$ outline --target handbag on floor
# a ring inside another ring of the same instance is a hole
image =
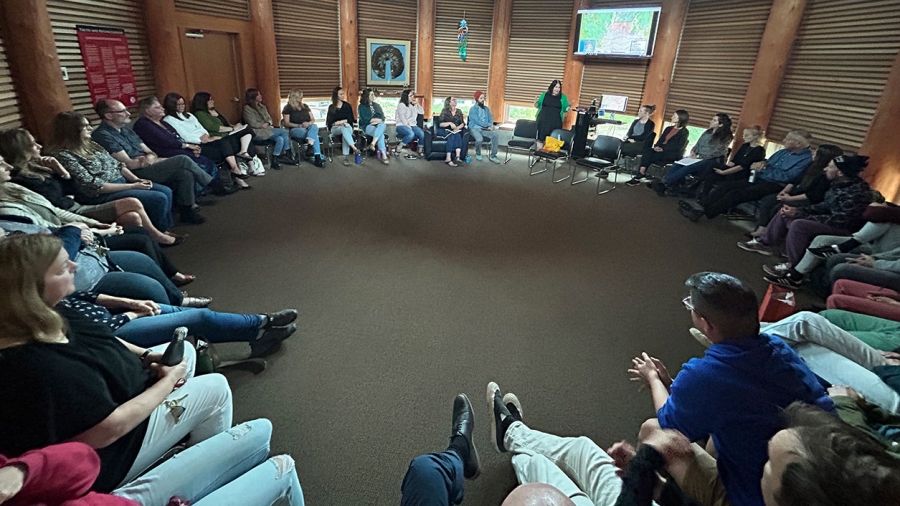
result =
[[[796,310],[796,299],[793,291],[773,284],[770,284],[764,296],[759,308],[759,322],[775,322],[783,319],[793,314]]]
[[[266,172],[264,166],[262,162],[257,155],[255,156],[249,161],[247,173],[252,176],[264,176]]]

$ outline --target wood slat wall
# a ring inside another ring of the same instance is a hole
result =
[[[249,0],[175,0],[175,7],[179,10],[205,15],[250,20]],[[147,1],[155,1],[153,0],[144,0]]]
[[[156,94],[146,35],[142,6],[140,0],[106,0],[99,2],[92,0],[48,0],[47,2],[54,36],[61,64],[68,69],[69,79],[66,84],[74,109],[87,115],[93,121],[97,119],[92,107],[90,94],[75,28],[78,24],[119,28],[124,29],[126,33],[138,97]]]
[[[472,97],[475,90],[486,90],[488,85],[493,17],[493,0],[470,0],[462,3],[455,0],[436,0],[436,11],[433,76],[435,97],[457,96],[468,99]],[[458,23],[464,13],[469,26],[467,60],[463,61],[459,58],[457,41]]]
[[[305,98],[326,98],[331,96],[332,89],[341,84],[339,9],[337,0],[273,0],[273,11],[280,85],[284,97],[293,87],[303,90]],[[317,20],[313,23],[307,21],[311,19]]]
[[[736,121],[741,109],[754,66],[771,5],[771,0],[759,0],[751,2],[744,0],[691,0],[678,51],[667,101],[665,117],[669,117],[677,109],[686,109],[690,114],[690,124],[706,128],[714,114],[721,112],[728,114]]]
[[[592,100],[604,94],[623,95],[628,97],[626,114],[637,115],[637,111],[641,104],[644,86],[648,65],[647,61],[598,61],[585,64],[580,98],[578,104],[585,106],[590,104]]]
[[[830,143],[855,151],[862,145],[900,45],[900,2],[893,0],[872,1],[846,0],[810,0],[808,4],[768,129],[767,138],[779,143],[786,132],[795,128],[805,128],[813,134],[815,144]]]
[[[0,35],[0,130],[4,130],[10,128],[16,128],[21,126],[21,116],[18,103],[18,99],[14,85],[7,62],[2,35]]]
[[[409,82],[409,87],[414,89],[416,73],[417,33],[417,0],[363,0],[358,3],[359,70],[359,84],[361,90],[368,87],[366,76],[366,39],[369,38],[410,41],[412,50],[410,55]],[[387,89],[400,90],[401,86],[383,87],[379,89]],[[357,104],[353,104],[355,110]]]
[[[562,79],[566,60],[573,7],[573,0],[513,0],[505,97],[508,102],[533,104],[537,95],[546,90],[552,79]],[[569,97],[572,102],[576,97]]]

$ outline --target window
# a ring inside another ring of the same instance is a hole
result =
[[[535,120],[537,113],[537,108],[533,106],[524,106],[512,104],[507,104],[506,116],[506,120],[511,123],[515,123],[516,120],[522,119]]]
[[[395,122],[397,108],[400,100],[399,96],[382,96],[377,98],[377,103],[382,107],[385,117],[385,121],[391,123]]]
[[[471,107],[475,105],[475,99],[461,99],[456,96],[457,104],[457,108],[462,111],[465,116],[471,108]],[[441,98],[433,98],[432,105],[432,111],[434,115],[439,115],[443,109],[446,97]]]
[[[309,106],[316,121],[316,124],[320,126],[324,126],[326,121],[328,108],[331,104],[330,98],[310,98],[304,97],[303,102]],[[287,104],[287,99],[283,97],[280,101],[280,107],[277,112],[278,118],[281,118],[281,112]]]
[[[619,113],[613,115],[603,116],[620,121],[621,121],[621,125],[611,124],[601,124],[596,127],[596,135],[604,135],[616,137],[621,139],[625,137],[631,124],[636,117],[630,115]]]

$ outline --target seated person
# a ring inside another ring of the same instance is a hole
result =
[[[655,129],[655,124],[650,118],[656,109],[656,105],[645,105],[640,106],[637,117],[630,126],[623,141],[621,149],[621,155],[635,157],[640,155],[644,152],[646,141],[654,135]]]
[[[497,156],[499,139],[490,108],[485,105],[485,93],[481,90],[474,92],[474,96],[476,103],[470,109],[468,119],[468,123],[469,131],[474,141],[475,156],[476,160],[482,160],[481,150],[482,148],[482,142],[486,139],[490,141],[491,149],[489,160],[494,163],[498,164],[502,163]]]
[[[871,202],[872,196],[870,187],[860,176],[867,163],[867,156],[840,156],[831,161],[825,170],[825,176],[830,183],[821,203],[806,206],[784,205],[779,213],[775,215],[766,227],[765,235],[737,244],[742,250],[770,255],[785,242],[789,264],[796,265],[817,235],[840,235],[849,234],[859,229],[865,222],[863,216],[864,212]]]
[[[755,504],[771,506],[837,506],[883,504],[894,504],[900,492],[900,460],[888,453],[883,443],[841,421],[832,414],[796,401],[786,408],[781,429],[773,435],[764,449],[764,469],[758,486],[761,490],[760,498]],[[665,470],[674,481],[681,482],[690,479],[711,481],[698,486],[707,491],[715,478],[715,459],[707,455],[703,467],[696,466],[697,455],[703,450],[692,444],[692,452],[687,454],[681,451],[682,442],[674,438],[658,439],[653,434],[659,429],[642,428],[642,442],[654,438],[660,442],[655,450],[663,457],[657,460],[657,466],[646,471],[653,472]],[[647,501],[633,504],[649,504],[649,493]]]
[[[248,125],[240,124],[232,125],[225,116],[217,111],[213,97],[207,92],[202,91],[196,93],[192,99],[191,112],[212,138],[238,138],[239,144],[238,157],[247,158],[253,158],[248,152],[252,137],[252,130]]]
[[[381,160],[383,164],[389,164],[385,141],[385,130],[386,126],[384,113],[380,105],[376,102],[373,90],[369,88],[365,88],[360,95],[360,101],[358,110],[360,127],[363,128],[366,134],[372,137],[372,140],[368,147],[369,151],[375,151],[377,158]]]
[[[147,350],[118,340],[108,328],[72,313],[53,310],[74,283],[74,268],[59,240],[47,235],[23,235],[0,239],[0,263],[8,268],[0,269],[0,284],[7,288],[0,298],[0,311],[9,316],[0,322],[0,361],[0,403],[16,408],[0,411],[0,455],[19,455],[26,451],[70,441],[85,443],[98,450],[102,466],[94,490],[107,493],[134,480],[174,445],[187,436],[190,447],[232,427],[232,396],[226,379],[217,373],[193,377],[194,349],[186,345],[183,361],[170,367],[159,363],[166,345]]]
[[[355,146],[355,142],[353,136],[353,128],[356,121],[352,108],[346,100],[345,92],[342,87],[338,86],[333,89],[331,103],[328,109],[326,121],[326,126],[332,138],[337,137],[341,139],[342,146],[343,162],[344,167],[350,165],[348,157],[350,152],[359,153],[359,149]]]
[[[824,170],[835,157],[843,155],[843,151],[840,147],[829,144],[821,144],[816,150],[811,163],[797,184],[788,184],[777,194],[765,196],[759,200],[759,206],[756,213],[756,228],[750,233],[752,239],[762,236],[765,232],[766,226],[784,205],[798,207],[822,202],[831,182],[825,175]],[[746,175],[749,176],[749,169]]]
[[[750,167],[755,163],[765,159],[765,151],[762,145],[763,131],[761,127],[757,125],[745,128],[742,135],[744,141],[737,151],[732,153],[731,159],[725,162],[723,166],[704,170],[695,174],[695,176],[701,185],[696,195],[699,202],[703,203],[707,201],[709,193],[716,185],[724,182],[748,179],[751,172]]]
[[[253,140],[274,140],[272,168],[275,169],[279,168],[279,162],[291,164],[295,163],[291,150],[289,134],[287,129],[275,126],[272,118],[263,102],[262,94],[258,89],[250,88],[245,91],[245,104],[243,108],[243,119],[253,130],[254,135]]]
[[[68,195],[74,192],[71,175],[56,158],[49,156],[41,156],[40,152],[42,148],[28,131],[23,129],[10,129],[0,133],[0,158],[8,162],[12,167],[12,181],[43,196],[54,206],[73,213],[93,218],[101,222],[110,223],[114,222],[125,227],[142,227],[155,242],[169,247],[182,240],[156,229],[140,200],[132,197],[125,197],[104,203],[91,205],[78,203]]]
[[[467,144],[465,125],[463,115],[461,110],[457,109],[457,100],[453,97],[447,97],[444,102],[444,107],[439,117],[437,127],[434,132],[437,136],[446,138],[446,149],[447,149],[445,161],[449,166],[456,167],[460,159],[462,147]]]
[[[144,142],[154,152],[164,157],[172,157],[182,155],[187,156],[213,178],[209,184],[217,195],[224,195],[238,190],[232,186],[228,186],[231,182],[230,178],[221,179],[216,163],[201,154],[201,148],[197,145],[188,143],[179,137],[175,129],[162,121],[166,112],[156,97],[146,97],[139,102],[140,116],[133,126],[133,130]]]
[[[188,112],[185,98],[176,93],[168,93],[163,100],[163,107],[165,114],[162,121],[174,130],[178,137],[187,144],[200,147],[200,155],[218,164],[226,163],[231,172],[231,183],[242,189],[250,189],[249,185],[240,179],[241,172],[237,162],[236,156],[241,150],[241,141],[237,136],[211,137],[208,132],[194,115]],[[239,132],[235,135],[242,135],[248,138],[247,143],[253,137],[248,127],[243,135]],[[246,154],[243,158],[249,160]]]
[[[396,113],[396,134],[399,138],[399,143],[395,149],[397,155],[404,147],[411,146],[413,142],[417,142],[416,149],[418,156],[423,156],[424,140],[425,136],[424,131],[418,124],[419,116],[419,109],[416,98],[411,89],[405,89],[401,94]],[[410,153],[406,158],[416,158],[416,153]]]
[[[182,222],[198,224],[206,221],[194,210],[195,198],[194,186],[203,188],[210,184],[212,177],[201,169],[190,157],[181,155],[170,158],[160,158],[148,147],[132,129],[126,127],[130,121],[130,113],[120,101],[101,100],[96,103],[95,109],[102,122],[91,134],[91,139],[109,152],[113,158],[124,164],[134,177],[168,186],[174,194],[173,200],[179,211]],[[54,148],[78,151],[54,141]],[[66,121],[70,137],[75,116]]]
[[[823,276],[811,276],[825,278],[825,292],[830,293],[834,280],[844,278],[877,284],[896,290],[900,290],[900,263],[896,263],[900,258],[900,223],[892,223],[888,221],[877,222],[871,221],[874,210],[882,209],[894,214],[900,221],[900,208],[884,206],[883,204],[871,204],[864,213],[864,218],[869,217],[869,221],[858,230],[851,235],[820,235],[815,237],[801,259],[797,264],[783,263],[763,266],[763,271],[774,279],[790,271],[796,272],[799,276],[792,275],[792,279],[801,284],[812,273],[824,263]]]
[[[725,156],[733,138],[731,117],[724,113],[716,113],[710,121],[709,128],[705,130],[697,142],[691,149],[689,157],[700,160],[693,163],[685,165],[676,162],[661,180],[652,182],[651,187],[661,195],[665,193],[666,188],[670,188],[679,184],[689,175],[710,171],[725,165]]]
[[[825,309],[818,314],[837,327],[845,331],[876,350],[887,351],[897,351],[900,347],[900,322],[893,320],[837,309]]]
[[[262,357],[273,353],[279,349],[282,342],[296,332],[297,326],[293,322],[297,316],[297,310],[286,309],[272,314],[246,314],[217,312],[204,308],[189,308],[156,303],[150,300],[137,300],[125,297],[112,296],[97,292],[77,292],[73,291],[60,301],[56,308],[73,311],[92,318],[96,322],[106,325],[119,337],[135,345],[149,347],[168,342],[177,327],[187,327],[190,336],[199,337],[211,343],[232,342],[248,342],[251,350],[251,357]]]
[[[680,202],[681,213],[693,221],[705,216],[711,219],[741,203],[757,200],[769,194],[776,194],[784,189],[786,185],[797,181],[811,163],[812,156],[809,149],[810,135],[804,130],[793,130],[786,135],[783,141],[785,148],[775,153],[766,161],[758,162],[750,166],[754,174],[752,182],[743,180],[720,183],[710,191],[707,201],[703,206],[703,210],[698,210],[685,201]]]
[[[657,419],[645,422],[645,426],[679,430],[692,442],[710,436],[718,455],[718,474],[707,465],[712,457],[701,451],[694,452],[694,470],[706,469],[712,471],[713,477],[695,473],[674,477],[685,493],[702,504],[722,504],[724,500],[736,506],[762,504],[763,498],[760,483],[766,458],[766,442],[783,427],[779,412],[795,401],[807,402],[833,413],[834,406],[815,376],[792,349],[778,337],[760,332],[757,298],[752,289],[736,278],[722,273],[706,272],[693,275],[685,282],[690,294],[682,301],[691,314],[693,326],[701,331],[711,343],[703,357],[689,360],[671,383],[663,365],[646,354],[634,358],[629,373],[649,387]]]
[[[878,286],[847,279],[839,279],[834,282],[832,294],[827,298],[826,305],[828,309],[841,309],[897,321],[900,321],[900,292]]]
[[[832,386],[828,390],[829,395],[834,401],[839,418],[845,423],[856,428],[882,443],[887,451],[900,461],[900,415],[889,412],[869,402],[851,387],[841,386]]]
[[[310,107],[303,102],[303,92],[298,89],[292,89],[288,95],[288,100],[282,111],[282,124],[289,129],[290,138],[304,143],[312,150],[314,158],[313,162],[315,166],[320,168],[324,167],[321,154],[319,135],[319,130],[313,113]]]
[[[649,166],[655,164],[667,164],[682,158],[688,142],[689,133],[687,127],[689,116],[687,110],[679,109],[674,112],[670,119],[673,124],[664,129],[654,146],[646,146],[642,155],[638,174],[625,183],[630,186],[638,186],[646,177],[646,171]]]

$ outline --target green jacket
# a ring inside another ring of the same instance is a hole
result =
[[[900,459],[900,434],[895,434],[889,439],[877,430],[886,426],[891,427],[900,427],[900,415],[893,414],[863,400],[857,401],[851,398],[843,396],[831,397],[835,405],[839,418],[846,423],[859,429],[871,435],[883,443],[890,454]]]
[[[226,135],[226,133],[220,132],[219,129],[223,126],[229,126],[221,120],[221,115],[218,117],[214,116],[206,111],[198,111],[194,114],[202,126],[209,132],[210,136],[219,137]]]
[[[568,99],[565,94],[560,93],[561,101],[561,118],[564,119],[567,112],[569,108],[569,103]],[[543,100],[545,96],[546,92],[543,92],[535,102],[535,106],[539,111],[542,106]]]

